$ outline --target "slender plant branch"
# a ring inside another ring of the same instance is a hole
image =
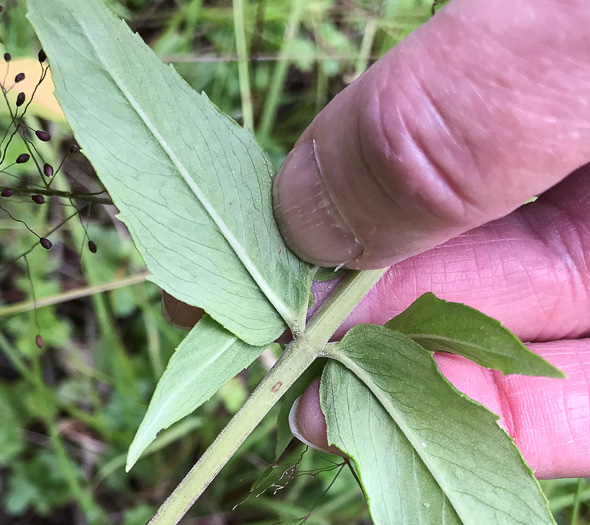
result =
[[[282,396],[318,356],[327,342],[336,330],[387,270],[383,270],[359,271],[350,272],[317,312],[304,333],[290,344],[277,363],[265,377],[240,410],[232,419],[150,521],[150,525],[170,525],[178,523],[244,441]]]
[[[38,241],[27,250],[11,260],[6,263],[0,267],[0,277],[2,276],[4,271],[5,271],[9,268],[15,263],[30,253],[39,246]],[[85,208],[88,204],[85,204],[81,209],[71,214],[65,218],[61,221],[49,231],[45,233],[44,237],[47,237],[56,231],[74,217],[78,215],[79,211]],[[0,210],[1,209],[11,216],[5,209],[0,206]],[[35,235],[39,236],[35,232]]]
[[[144,282],[150,274],[150,272],[144,272],[121,279],[117,279],[100,285],[86,286],[70,290],[66,292],[43,298],[36,301],[25,301],[0,308],[0,317],[5,317],[29,311],[33,309],[62,303],[76,299],[93,295],[97,293],[101,293]]]
[[[578,481],[574,498],[574,503],[571,516],[570,525],[578,525],[578,520],[580,505],[580,503],[583,487],[584,489],[585,481],[582,477]]]
[[[86,202],[107,205],[112,205],[113,203],[111,199],[106,197],[99,197],[104,191],[93,193],[81,193],[64,191],[47,188],[13,188],[15,195],[33,195],[37,194],[47,196],[55,196],[63,198],[82,200]]]
[[[366,23],[364,31],[359,54],[355,67],[355,72],[354,79],[359,76],[367,69],[378,26],[378,17],[369,17]]]

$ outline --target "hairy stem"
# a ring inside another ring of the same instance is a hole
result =
[[[310,322],[305,333],[292,342],[279,360],[262,381],[243,406],[228,424],[150,521],[150,525],[170,525],[177,524],[244,441],[282,396],[318,356],[335,331],[382,276],[386,269],[367,271],[353,271],[345,277],[340,285],[331,295]]]

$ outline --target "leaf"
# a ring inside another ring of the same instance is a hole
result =
[[[313,281],[320,281],[318,282],[330,281],[337,278],[342,277],[348,271],[345,269],[330,268],[320,267],[313,275]]]
[[[114,17],[100,0],[29,0],[29,16],[50,59],[58,98],[77,139],[108,190],[157,284],[181,301],[203,308],[218,322],[249,344],[266,345],[284,332],[285,322],[297,332],[297,319],[304,315],[309,297],[311,268],[288,250],[274,221],[271,198],[274,169],[250,132],[220,113],[207,97],[194,92],[172,67],[163,65],[153,52],[120,20]]]
[[[463,356],[484,367],[498,370],[505,374],[517,374],[558,378],[566,378],[565,374],[538,355],[531,351],[510,331],[498,321],[467,305],[441,300],[431,293],[425,293],[400,314],[385,324],[387,328],[403,333],[428,350],[447,352]]]
[[[13,408],[15,404],[10,395],[11,390],[2,388],[0,391],[0,466],[5,467],[14,463],[19,455],[25,447],[24,435],[22,422]]]
[[[327,360],[319,358],[315,360],[283,396],[279,413],[277,417],[277,440],[275,452],[277,459],[281,456],[292,439],[293,435],[290,430],[289,417],[292,405],[305,391],[311,382],[320,375]]]
[[[197,324],[179,346],[170,360],[164,373],[159,381],[145,416],[129,449],[126,468],[128,472],[146,448],[157,436],[159,432],[188,415],[213,396],[219,388],[242,370],[250,365],[264,350],[264,346],[254,347],[245,343],[219,325],[206,315]]]
[[[402,334],[378,326],[359,325],[348,332],[330,356],[338,360],[356,376],[358,381],[339,364],[328,363],[322,379],[321,401],[328,425],[328,441],[352,456],[363,485],[375,524],[420,523],[535,525],[554,524],[545,499],[536,480],[509,436],[497,423],[499,417],[457,391],[440,373],[431,354]]]

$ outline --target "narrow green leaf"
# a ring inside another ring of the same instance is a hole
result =
[[[293,437],[290,429],[289,420],[290,411],[293,404],[305,391],[313,379],[319,376],[326,362],[326,359],[316,359],[299,378],[287,392],[282,399],[279,413],[277,417],[277,440],[275,454],[278,459],[285,450]]]
[[[538,355],[531,351],[510,331],[498,321],[464,304],[445,301],[437,298],[433,293],[425,293],[400,314],[386,324],[387,328],[403,333],[428,350],[447,352],[463,356],[484,367],[498,370],[505,374],[517,374],[561,378],[565,378],[565,374]]]
[[[497,423],[499,417],[457,391],[440,373],[430,353],[402,334],[378,326],[360,325],[349,331],[341,343],[331,348],[330,357],[337,359],[364,383],[366,390],[338,365],[328,364],[322,380],[321,400],[328,426],[329,442],[352,456],[357,466],[376,525],[389,525],[395,523],[424,523],[530,525],[555,524],[536,479],[509,436]],[[432,507],[445,519],[426,520]],[[389,425],[383,411],[377,409],[377,402],[389,417]],[[367,388],[375,399],[369,398]]]
[[[149,444],[155,439],[159,432],[188,415],[213,396],[220,387],[242,370],[250,365],[264,350],[264,346],[255,347],[248,345],[222,327],[209,317],[204,316],[176,350],[158,384],[146,414],[129,449],[126,470],[131,468]]]
[[[317,270],[313,275],[313,281],[318,281],[320,282],[329,281],[343,276],[347,271],[346,269],[328,268],[322,267]]]
[[[310,268],[287,249],[274,220],[271,201],[273,170],[270,162],[250,132],[220,113],[206,96],[195,93],[170,66],[165,66],[141,39],[110,12],[100,0],[28,0],[29,16],[50,59],[57,96],[78,141],[108,190],[157,284],[182,301],[203,308],[217,321],[246,342],[256,345],[268,344],[283,332],[286,323],[295,330],[308,301],[310,286]]]

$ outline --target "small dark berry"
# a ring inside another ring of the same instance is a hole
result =
[[[44,142],[47,142],[51,140],[51,134],[46,131],[40,130],[36,130],[35,133],[38,139]]]
[[[36,194],[31,196],[32,200],[37,204],[40,205],[45,203],[45,200],[44,196]]]
[[[22,164],[26,163],[30,159],[30,155],[26,153],[22,153],[17,157],[16,162],[18,164]]]
[[[6,62],[10,62],[11,60],[11,54],[7,52],[8,53],[4,53],[4,59]]]
[[[25,78],[25,74],[21,72],[22,73],[18,73],[15,77],[15,82],[18,83],[24,80]]]
[[[44,174],[48,177],[52,177],[54,173],[54,169],[53,168],[50,164],[46,163],[45,162],[43,169]]]
[[[38,58],[40,63],[44,63],[47,58],[47,57],[43,49],[41,49],[38,54]]]
[[[4,7],[0,5],[0,12],[2,12],[3,8]]]
[[[43,248],[47,250],[49,250],[52,248],[52,244],[50,240],[46,238],[40,238],[40,243]]]
[[[70,154],[75,154],[79,153],[80,149],[80,147],[76,144],[72,144],[69,146],[69,150],[68,150]]]
[[[36,337],[35,342],[37,347],[40,349],[43,347],[43,340],[40,334],[39,333]]]
[[[25,100],[26,97],[24,92],[20,92],[17,96],[16,105],[18,107],[22,106],[24,104]]]
[[[12,197],[14,194],[13,190],[9,188],[5,188],[0,192],[0,196],[5,197]]]
[[[97,246],[94,241],[90,240],[88,243],[88,247],[91,253],[97,253]]]

